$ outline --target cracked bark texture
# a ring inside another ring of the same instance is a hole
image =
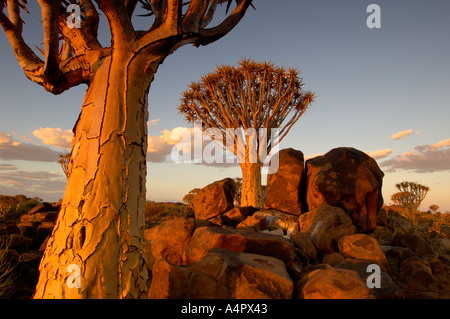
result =
[[[38,57],[22,38],[23,21],[20,16],[22,10],[27,10],[22,0],[0,0],[0,24],[7,36],[15,55],[27,78],[43,87],[50,93],[59,94],[79,84],[86,84],[88,88],[74,132],[71,155],[68,167],[68,179],[61,210],[40,264],[40,275],[34,298],[145,298],[148,287],[148,274],[143,253],[143,232],[145,224],[147,125],[148,116],[147,99],[150,86],[158,67],[170,53],[187,44],[206,45],[223,37],[240,22],[252,0],[237,0],[235,8],[217,26],[206,28],[213,18],[217,5],[228,1],[228,7],[232,0],[194,0],[187,2],[172,0],[139,1],[154,19],[148,30],[135,30],[131,22],[138,0],[81,0],[77,2],[84,15],[80,28],[69,28],[66,22],[69,15],[66,9],[67,2],[60,0],[38,0],[42,15],[44,39],[44,61]],[[111,33],[111,47],[102,47],[97,38],[100,9],[108,23]],[[79,275],[79,289],[67,283]],[[79,273],[67,272],[70,265],[78,265]]]
[[[70,174],[60,214],[54,231],[48,243],[40,268],[41,275],[36,290],[35,298],[140,298],[146,295],[148,275],[142,254],[144,218],[145,201],[147,129],[147,96],[150,83],[162,58],[158,57],[141,59],[128,53],[117,52],[104,58],[87,92],[79,119],[75,127],[75,136],[72,143],[73,149],[69,166]],[[66,281],[69,274],[65,271],[70,264],[79,265],[81,272],[81,289],[68,288]]]

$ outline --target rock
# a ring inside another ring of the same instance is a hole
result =
[[[318,253],[323,254],[328,254],[338,250],[338,242],[341,237],[347,235],[351,235],[355,233],[356,229],[348,215],[347,215],[343,209],[331,206],[325,203],[324,203],[313,210],[301,215],[299,218],[299,230],[309,235],[311,240],[316,248]]]
[[[375,238],[381,246],[382,245],[389,245],[391,242],[393,238],[393,233],[388,227],[382,226],[377,225],[377,226],[373,232],[369,234],[369,236]]]
[[[231,222],[231,225],[236,226],[240,223],[244,221],[247,217],[252,215],[255,213],[256,209],[250,206],[248,207],[235,207],[222,215],[228,217]]]
[[[248,217],[243,221],[236,226],[236,229],[238,230],[257,231],[261,231],[266,230],[269,228],[268,227],[265,216],[255,215],[253,215]]]
[[[194,232],[195,226],[194,218],[175,218],[163,222],[159,225],[153,228],[144,230],[144,237],[146,245],[144,248],[144,252],[148,260],[155,260],[164,259],[173,264],[178,265],[183,265],[186,263],[185,252],[185,248],[188,241]]]
[[[378,299],[405,299],[405,294],[394,282],[390,276],[387,272],[381,270],[380,275],[380,288],[375,287],[370,289],[370,293]],[[374,272],[367,267],[373,263],[370,261],[354,259],[346,259],[334,267],[338,268],[352,270],[356,271],[364,282],[367,284],[368,277],[374,273]]]
[[[265,218],[268,230],[274,230],[279,229],[283,231],[283,233],[289,235],[298,230],[298,217],[274,210],[263,209],[256,212],[253,216],[256,218],[261,217]]]
[[[382,193],[381,192],[383,173],[374,159],[362,152],[353,148],[337,148],[330,151],[325,155],[313,158],[306,161],[306,198],[309,210],[313,210],[323,203],[328,203],[329,205],[344,208],[360,232],[369,232],[375,229],[377,222],[377,214],[383,203]]]
[[[333,252],[333,253],[325,255],[323,259],[323,263],[327,264],[331,266],[335,266],[345,261],[345,257],[339,253],[335,252]]]
[[[37,230],[36,227],[30,226],[22,226],[22,225],[18,227],[19,229],[19,234],[26,237],[33,239],[33,240],[36,239],[37,234]]]
[[[288,266],[294,261],[294,246],[291,241],[279,236],[268,234],[238,230],[233,230],[215,227],[201,227],[196,229],[186,245],[186,262],[192,263],[204,257],[208,252],[214,248],[219,249],[226,249],[234,251],[250,253],[273,257],[282,260]]]
[[[405,232],[410,233],[413,231],[414,227],[413,222],[408,219],[398,212],[396,210],[388,208],[387,213],[387,227],[394,230],[394,229],[398,229],[398,228]]]
[[[433,254],[433,253],[427,242],[422,238],[409,234],[403,234],[396,236],[392,242],[392,245],[401,247],[408,248],[420,255]]]
[[[28,215],[32,215],[37,213],[48,212],[58,212],[60,208],[60,206],[55,206],[50,203],[45,202],[43,203],[38,205],[31,209],[28,213]]]
[[[377,218],[377,225],[384,226],[388,226],[388,222],[386,210],[383,208],[382,208],[378,211]]]
[[[213,223],[216,226],[221,227],[225,227],[230,226],[228,227],[233,227],[233,222],[229,217],[224,214],[213,217],[214,218],[208,219],[208,221]]]
[[[300,195],[300,184],[302,179],[304,168],[304,157],[301,151],[290,148],[284,149],[279,152],[279,167],[277,172],[273,174],[269,174],[267,178],[267,186],[265,204],[264,208],[272,209],[296,215],[300,215],[302,211],[302,205]]]
[[[407,258],[411,256],[416,255],[411,249],[407,248],[392,246],[380,246],[385,255],[388,260],[391,272],[394,278],[399,278],[400,276],[401,265],[403,261]]]
[[[37,227],[36,231],[36,237],[33,243],[33,248],[38,249],[49,235],[51,234],[53,229],[55,225],[55,223],[51,221],[44,221]]]
[[[27,214],[21,216],[20,219],[21,224],[24,224],[36,222],[43,222],[45,221],[52,222],[56,221],[58,214],[58,212],[36,212],[38,213],[30,214],[31,213]]]
[[[164,260],[160,260],[153,266],[153,280],[147,296],[152,299],[174,298],[181,299],[291,299],[293,291],[293,284],[286,270],[283,262],[275,258],[253,254],[235,252],[227,250],[215,249],[208,252],[203,258],[188,266],[183,267],[172,265]]]
[[[264,230],[260,232],[264,233],[280,236],[285,236],[283,230],[281,229],[277,229],[273,230]]]
[[[364,234],[353,234],[355,235],[345,236],[341,237],[338,243],[339,251],[344,257],[371,261],[377,263],[385,272],[390,272],[388,262],[386,257],[379,245],[376,239]]]
[[[431,266],[427,263],[422,260],[419,256],[412,256],[407,258],[402,262],[401,267],[401,277],[404,278],[404,282],[409,286],[407,290],[409,294],[413,293],[413,297],[417,292],[417,290],[424,291],[433,291],[437,293],[441,287],[439,281],[434,277]]]
[[[234,205],[234,181],[228,177],[220,181],[217,181],[204,187],[195,197],[192,202],[194,210],[195,218],[200,219],[209,219],[226,212],[232,209]]]
[[[305,233],[303,233],[299,231],[295,231],[292,235],[291,233],[291,238],[294,243],[295,247],[299,249],[308,259],[308,264],[317,260],[317,251],[315,247],[310,238],[310,236]]]
[[[305,275],[300,282],[297,297],[303,299],[366,299],[369,295],[370,291],[366,284],[360,277],[356,271],[337,268],[328,267],[325,269],[317,269]]]

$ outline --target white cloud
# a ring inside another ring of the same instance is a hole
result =
[[[201,160],[198,164],[211,165],[225,167],[236,165],[235,159],[232,163],[226,163],[227,158],[235,158],[231,153],[224,152],[222,148],[206,136],[202,138],[201,131],[193,128],[182,127],[178,127],[171,130],[166,129],[160,132],[163,134],[158,136],[148,135],[147,161],[152,162],[165,162],[180,161],[184,163],[193,163],[197,164],[197,154],[202,154]],[[201,145],[201,150],[195,150],[199,145]],[[172,152],[174,152],[176,158],[172,158]]]
[[[17,167],[15,165],[11,164],[0,164],[0,171],[5,170],[17,170]]]
[[[33,131],[32,134],[41,140],[43,144],[48,145],[59,148],[62,148],[70,150],[70,145],[72,141],[73,136],[73,132],[70,130],[63,130],[60,128],[44,128],[40,127],[39,129]]]
[[[369,151],[365,152],[366,154],[375,159],[379,159],[384,158],[392,154],[393,150],[391,149],[383,149],[385,150],[381,150]]]
[[[160,120],[161,119],[154,119],[152,120],[151,120],[147,122],[147,126],[150,127],[158,125],[158,124]]]
[[[408,130],[401,131],[397,133],[396,133],[391,136],[391,139],[397,140],[405,137],[412,134],[419,134],[419,132],[414,132],[413,128]]]
[[[431,145],[417,145],[412,151],[406,152],[392,159],[380,163],[380,165],[387,168],[386,172],[392,172],[398,170],[396,169],[411,170],[420,173],[436,172],[441,171],[450,171],[450,138]]]
[[[27,161],[50,162],[56,162],[58,159],[58,152],[52,150],[48,147],[25,143],[15,140],[8,134],[0,130],[0,159],[5,160],[23,160]]]
[[[28,193],[32,196],[55,195],[59,197],[63,194],[66,184],[66,179],[60,174],[52,172],[40,171],[36,171],[32,172],[26,171],[2,172],[0,170],[0,189],[3,193],[18,194]]]

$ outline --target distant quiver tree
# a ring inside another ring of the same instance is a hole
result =
[[[270,62],[257,62],[247,59],[242,59],[236,67],[226,65],[218,66],[216,71],[203,76],[199,82],[192,82],[186,91],[182,93],[181,102],[178,109],[188,122],[201,126],[202,131],[225,150],[237,156],[242,172],[241,206],[262,207],[261,169],[269,154],[285,136],[314,100],[314,92],[306,91],[298,69],[279,67]]]

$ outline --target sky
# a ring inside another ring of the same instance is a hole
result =
[[[184,46],[168,57],[158,70],[149,93],[149,147],[147,181],[147,199],[158,201],[180,201],[190,190],[227,177],[241,177],[239,165],[229,166],[177,163],[171,160],[170,153],[177,141],[170,138],[172,133],[188,125],[177,111],[181,95],[191,81],[198,81],[202,75],[214,71],[217,65],[225,64],[234,65],[242,58],[271,61],[276,65],[301,69],[304,86],[317,94],[316,101],[299,120],[281,143],[280,148],[291,147],[302,151],[306,158],[324,154],[336,147],[353,147],[372,156],[384,172],[383,195],[386,204],[391,204],[390,196],[396,192],[395,184],[406,180],[428,186],[430,190],[419,209],[426,210],[432,203],[440,206],[439,212],[450,211],[450,18],[450,2],[446,0],[344,0],[340,1],[322,0],[254,0],[255,11],[251,7],[240,24],[221,40],[204,47]],[[15,57],[4,33],[0,31],[0,194],[9,195],[22,194],[32,197],[37,196],[49,201],[62,199],[65,186],[65,177],[58,163],[58,154],[69,151],[73,128],[87,87],[83,84],[55,97],[26,78]],[[24,16],[24,37],[32,48],[42,44],[42,30],[39,7],[31,0],[29,14]],[[369,28],[366,21],[371,14],[366,8],[371,4],[379,4],[381,28]],[[100,42],[107,47],[109,39],[106,27],[103,22]],[[137,30],[149,18],[133,17]],[[217,18],[225,14],[223,7]]]

